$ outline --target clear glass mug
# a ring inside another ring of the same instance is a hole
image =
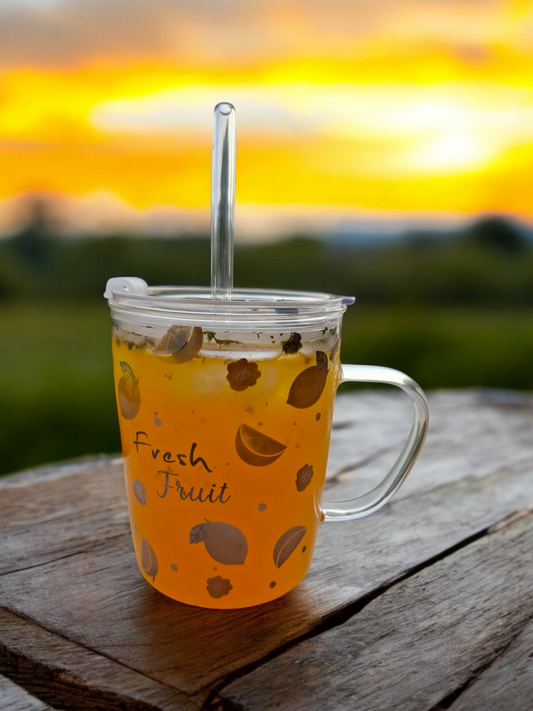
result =
[[[339,357],[342,315],[353,299],[320,293],[234,290],[232,301],[212,301],[208,289],[151,287],[136,278],[118,278],[109,281],[106,291],[112,317],[114,370],[127,493],[133,541],[140,570],[147,581],[165,595],[188,604],[210,608],[240,608],[270,601],[292,590],[302,579],[309,568],[320,523],[327,521],[351,520],[371,514],[386,503],[403,482],[423,446],[428,422],[427,400],[418,385],[404,373],[379,366],[341,365]],[[335,395],[340,383],[350,381],[396,385],[406,392],[414,406],[411,432],[393,467],[378,486],[364,496],[334,506],[322,502]]]

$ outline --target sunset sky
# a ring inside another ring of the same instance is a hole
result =
[[[485,213],[501,212],[533,223],[533,0],[240,0],[0,0],[0,231],[10,230],[20,214],[19,198],[38,192],[53,197],[65,222],[83,229],[104,229],[112,224],[162,226],[176,218],[185,226],[207,227],[209,218],[212,111],[218,101],[231,101],[237,110],[237,228],[246,233],[268,233],[308,224],[330,226],[349,220],[461,220]]]

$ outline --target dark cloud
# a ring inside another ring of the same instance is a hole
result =
[[[160,12],[172,12],[171,4],[160,0],[148,3],[137,0],[98,0],[82,2],[73,2],[36,8],[21,5],[17,8],[9,7],[0,12],[0,66],[39,65],[55,65],[76,64],[97,56],[118,57],[158,53],[167,40],[165,36],[168,25],[161,21]]]
[[[228,64],[271,58],[347,55],[353,51],[359,39],[384,31],[386,35],[393,32],[399,16],[413,19],[413,35],[421,39],[424,32],[424,22],[418,23],[418,18],[431,16],[437,9],[455,16],[477,5],[495,6],[495,0],[466,0],[447,2],[443,0],[374,0],[371,4],[366,0],[214,0],[66,0],[49,3],[14,3],[2,4],[0,0],[0,67],[32,65],[59,66],[83,64],[95,58],[119,59],[168,57],[182,64]]]
[[[232,57],[235,53],[256,54],[266,46],[264,40],[270,32],[262,30],[261,13],[269,7],[263,0],[81,0],[77,2],[70,0],[59,3],[34,5],[0,5],[0,67],[28,65],[62,66],[84,63],[96,57],[124,59],[165,56],[182,60],[189,58],[197,62],[203,58]]]

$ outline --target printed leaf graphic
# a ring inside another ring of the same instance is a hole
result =
[[[155,553],[144,537],[141,537],[141,566],[144,572],[155,581],[155,578],[158,572],[158,561]]]
[[[125,379],[128,380],[131,378],[135,378],[134,374],[131,367],[128,363],[124,361],[120,361],[120,366],[123,373]]]
[[[278,541],[274,549],[274,562],[277,568],[281,567],[295,550],[304,536],[307,530],[304,526],[295,526],[285,532]]]
[[[321,370],[328,370],[328,359],[326,353],[325,353],[321,351],[317,351],[316,354],[316,359],[317,367]]]
[[[205,524],[198,524],[191,529],[189,536],[190,544],[196,544],[206,540]]]

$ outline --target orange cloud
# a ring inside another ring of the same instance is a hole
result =
[[[98,0],[44,4],[39,11],[23,1],[6,7],[0,2],[0,198],[9,198],[33,189],[80,197],[104,190],[140,209],[169,204],[182,208],[206,208],[210,198],[211,114],[215,102],[233,99],[237,108],[238,132],[237,199],[244,204],[349,207],[388,211],[502,211],[533,218],[524,184],[533,167],[533,10],[531,2],[389,0],[361,3],[327,0],[202,2]]]

